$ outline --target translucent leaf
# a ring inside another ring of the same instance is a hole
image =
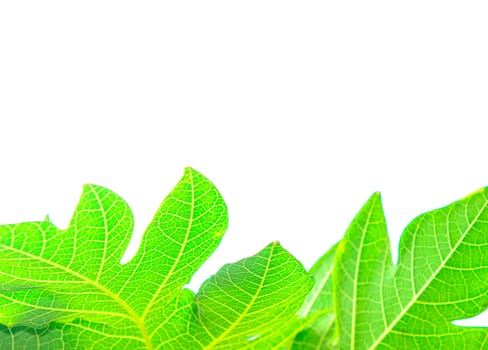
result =
[[[196,271],[217,247],[227,227],[227,209],[220,194],[210,181],[193,169],[187,168],[182,179],[163,202],[146,231],[140,248],[132,261],[121,266],[120,262],[129,242],[133,226],[133,216],[126,202],[110,190],[94,185],[86,186],[67,230],[58,229],[49,220],[0,226],[0,325],[0,348],[25,349],[61,349],[60,344],[67,349],[151,349],[164,343],[170,348],[186,339],[184,334],[177,336],[177,330],[188,326],[193,293],[181,290]]]
[[[286,344],[290,330],[288,326],[297,320],[296,314],[313,282],[300,263],[276,242],[269,245],[256,255],[222,267],[219,272],[204,283],[196,296],[194,303],[194,321],[190,330],[203,349],[231,349],[262,348],[263,344],[267,344],[267,349],[279,348],[280,343]]]
[[[325,254],[318,260],[310,270],[310,274],[314,277],[315,282],[312,289],[305,299],[304,303],[299,311],[299,315],[304,318],[319,314],[322,314],[314,321],[298,333],[292,345],[292,350],[312,350],[333,349],[335,330],[335,316],[333,310],[334,306],[333,299],[332,276],[333,266],[337,245],[336,244]]]
[[[340,349],[484,349],[488,347],[488,328],[454,326],[451,321],[474,316],[484,311],[488,303],[488,208],[487,189],[483,189],[446,207],[420,215],[407,226],[401,237],[398,266],[393,266],[391,258],[389,241],[380,196],[377,192],[367,202],[353,221],[337,250],[333,274],[336,316],[338,327]]]

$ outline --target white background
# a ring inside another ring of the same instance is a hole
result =
[[[418,214],[447,204],[488,184],[487,144],[488,88],[488,7],[481,2],[425,1],[394,2],[390,1],[289,1],[113,2],[95,1],[71,2],[1,2],[0,6],[0,224],[43,219],[48,213],[55,224],[65,228],[85,182],[111,187],[130,203],[136,218],[136,230],[131,252],[159,204],[180,178],[186,165],[201,171],[217,185],[229,206],[230,226],[221,246],[190,284],[194,289],[223,264],[254,254],[271,241],[278,240],[308,267],[341,237],[355,214],[373,191],[381,190],[395,256],[401,230]],[[488,325],[487,318],[477,324]]]

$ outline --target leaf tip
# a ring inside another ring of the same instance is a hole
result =
[[[488,187],[483,187],[485,188],[481,188],[476,191],[473,192],[463,197],[462,200],[467,199],[468,199],[473,196],[481,194],[488,192]]]
[[[85,193],[90,191],[95,187],[97,186],[93,184],[84,184],[82,187],[82,193]]]
[[[199,173],[198,171],[193,168],[189,166],[186,166],[184,169],[184,174],[186,175],[190,173]]]
[[[374,205],[378,203],[381,205],[382,199],[381,193],[380,191],[376,191],[370,196],[367,202],[368,203],[372,203],[370,204]]]
[[[272,249],[270,250],[279,249],[285,249],[278,240],[275,240],[268,244],[265,249]]]
[[[197,178],[202,177],[206,179],[206,177],[201,173],[192,167],[188,166],[187,165],[184,169],[184,171],[183,178],[187,178],[188,179],[193,178]]]

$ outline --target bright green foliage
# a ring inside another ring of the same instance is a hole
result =
[[[301,308],[299,313],[301,317],[310,317],[314,315],[321,314],[315,321],[305,328],[297,335],[292,347],[293,350],[308,350],[329,349],[333,348],[335,331],[334,326],[333,299],[332,278],[333,264],[337,245],[335,245],[324,255],[318,260],[310,270],[310,274],[314,277],[315,281],[313,288],[306,298],[304,303]]]
[[[379,193],[372,196],[357,215],[337,249],[333,274],[333,285],[339,344],[339,349],[488,349],[488,328],[462,327],[453,325],[451,321],[472,317],[485,310],[488,302],[488,192],[486,188],[446,207],[420,215],[407,226],[401,238],[398,266],[392,264],[389,241]]]
[[[198,294],[184,288],[194,273],[218,246],[227,226],[227,209],[221,195],[211,182],[195,170],[187,168],[182,179],[164,201],[144,234],[140,249],[132,260],[122,266],[120,262],[129,242],[133,226],[132,214],[126,202],[108,189],[92,185],[86,186],[68,228],[62,231],[49,221],[0,226],[0,349],[23,350],[102,349],[239,349],[270,348],[283,346],[292,340],[302,322],[295,314],[314,283],[301,264],[277,243],[273,243],[256,255],[225,266],[214,276],[205,282]]]
[[[294,322],[296,313],[313,284],[312,279],[308,276],[300,263],[296,260],[276,242],[269,245],[256,255],[233,264],[224,265],[220,271],[204,283],[195,299],[196,312],[195,316],[196,320],[192,325],[191,333],[196,337],[204,349],[239,349],[272,343],[275,336],[281,336],[276,333],[290,322]],[[280,338],[278,343],[283,342]]]
[[[68,228],[62,231],[47,221],[0,226],[0,323],[4,325],[0,334],[0,348],[24,349],[60,349],[60,343],[67,349],[154,349],[165,340],[178,341],[184,321],[184,302],[192,299],[192,294],[182,288],[218,245],[227,227],[227,210],[221,195],[209,181],[195,170],[188,168],[180,182],[163,202],[146,231],[140,248],[133,260],[123,266],[119,263],[128,245],[133,225],[133,216],[126,202],[106,188],[90,185],[86,186]]]
[[[488,349],[488,328],[454,326],[451,321],[472,317],[484,311],[488,305],[488,189],[481,190],[451,205],[419,216],[408,225],[401,238],[398,265],[393,265],[380,195],[374,194],[356,216],[342,240],[328,251],[307,273],[301,264],[276,241],[255,255],[224,266],[204,283],[197,294],[183,287],[217,247],[227,227],[227,208],[219,192],[211,182],[195,170],[187,168],[182,179],[163,202],[143,236],[141,246],[133,259],[123,266],[120,261],[129,243],[133,227],[133,216],[126,202],[108,189],[92,185],[86,185],[67,230],[58,229],[50,220],[0,226],[0,350],[167,350],[253,349],[258,350],[318,350],[431,349],[468,350]]]

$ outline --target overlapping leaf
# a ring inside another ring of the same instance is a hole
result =
[[[236,263],[225,265],[219,272],[204,283],[196,296],[194,307],[195,312],[191,332],[203,349],[231,349],[262,348],[265,344],[268,349],[279,347],[279,343],[285,343],[290,334],[287,324],[292,324],[296,319],[296,313],[303,301],[312,286],[312,280],[306,273],[302,265],[276,242],[269,245],[256,255],[242,260]]]
[[[126,202],[108,189],[92,185],[86,186],[68,228],[62,231],[49,221],[0,226],[0,349],[18,350],[99,349],[129,350],[196,349],[314,350],[325,349],[488,349],[488,328],[454,326],[452,321],[477,315],[486,309],[488,302],[488,189],[484,189],[446,207],[419,216],[405,230],[401,240],[398,266],[393,266],[380,195],[374,194],[354,219],[343,240],[323,256],[307,274],[300,263],[275,241],[256,255],[225,266],[204,283],[197,294],[184,288],[194,273],[217,247],[227,226],[226,206],[216,188],[200,173],[188,168],[180,182],[164,201],[146,231],[140,248],[133,260],[124,265],[119,264],[132,234],[133,216]]]
[[[180,182],[163,202],[145,233],[138,253],[128,264],[121,265],[120,260],[129,242],[133,224],[132,214],[126,202],[108,189],[92,185],[85,186],[82,196],[67,230],[60,230],[49,221],[0,226],[0,348],[13,350],[104,349],[225,349],[229,348],[256,349],[280,348],[292,340],[302,322],[295,314],[312,286],[312,280],[300,263],[277,243],[273,243],[256,255],[225,266],[205,283],[197,295],[183,287],[218,245],[227,225],[226,207],[217,189],[205,177],[189,167]]]
[[[488,348],[488,328],[454,326],[451,321],[472,317],[485,310],[488,303],[488,191],[484,189],[446,207],[426,213],[416,218],[404,231],[400,241],[399,262],[397,266],[392,265],[389,243],[380,195],[375,193],[356,216],[337,250],[333,274],[336,315],[339,339],[339,349],[483,349]]]
[[[330,349],[334,348],[335,322],[333,297],[332,278],[333,264],[337,247],[335,244],[331,249],[318,260],[310,270],[310,274],[314,277],[315,283],[312,289],[305,299],[304,303],[300,309],[299,314],[302,318],[317,317],[311,324],[303,328],[297,335],[292,345],[292,350],[311,350]]]
[[[379,193],[373,195],[354,219],[342,241],[323,256],[310,271],[316,282],[300,311],[302,317],[324,312],[325,316],[319,318],[299,333],[290,348],[295,349],[400,349],[488,349],[488,327],[462,327],[453,325],[452,321],[472,317],[486,310],[488,303],[488,189],[486,188],[446,207],[420,215],[404,231],[400,244],[400,257],[397,267],[392,264],[389,241]],[[333,306],[335,313],[327,312]]]
[[[218,245],[227,225],[227,213],[225,203],[216,188],[197,171],[187,168],[182,179],[162,204],[144,235],[141,247],[133,260],[123,266],[119,262],[128,245],[133,225],[132,214],[126,202],[108,189],[92,185],[85,186],[82,196],[67,230],[60,230],[49,221],[0,226],[0,300],[1,348],[21,349],[25,343],[28,349],[48,349],[61,342],[66,349],[153,349],[157,344],[177,338],[172,330],[188,322],[181,318],[183,300],[192,300],[182,288]]]

